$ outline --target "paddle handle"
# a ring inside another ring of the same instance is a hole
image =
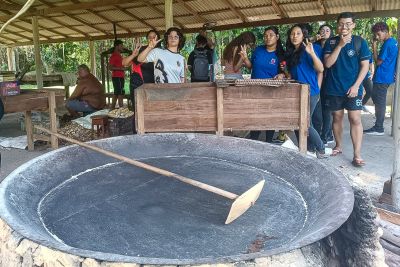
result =
[[[35,126],[37,129],[59,138],[78,145],[95,151],[133,165],[165,176],[171,177],[183,182],[205,190],[233,200],[237,198],[238,195],[210,185],[191,179],[169,171],[138,161],[129,158],[115,153],[98,147],[93,145],[88,144],[68,137],[39,126]]]

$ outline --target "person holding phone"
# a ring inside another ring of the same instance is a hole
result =
[[[375,114],[376,120],[374,126],[364,131],[365,134],[380,136],[384,135],[384,130],[383,123],[385,118],[386,106],[386,99],[388,87],[395,81],[395,70],[398,52],[398,45],[396,40],[390,36],[388,25],[384,22],[379,22],[372,26],[372,31],[375,37],[373,41],[373,57],[377,67],[373,80],[372,98],[375,106]],[[383,44],[378,55],[378,42],[383,42]]]

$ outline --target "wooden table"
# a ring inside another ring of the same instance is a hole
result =
[[[24,112],[25,114],[25,122],[28,145],[28,150],[34,150],[34,138],[43,139],[38,136],[33,134],[33,128],[31,112],[34,110],[39,111],[49,111],[50,119],[50,127],[52,131],[57,131],[56,116],[56,107],[64,104],[64,98],[65,92],[63,89],[47,88],[46,89],[26,90],[22,90],[20,95],[12,96],[0,96],[4,104],[5,114],[9,113]],[[58,139],[53,135],[50,139],[52,148],[58,148]]]

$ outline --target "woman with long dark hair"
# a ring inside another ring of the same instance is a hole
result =
[[[157,48],[157,44],[162,41],[156,38],[149,41],[147,48],[142,51],[138,56],[138,61],[143,63],[154,62],[154,79],[155,83],[183,83],[185,80],[185,61],[183,56],[179,54],[185,43],[185,38],[179,28],[171,27],[164,33],[164,49]]]
[[[324,80],[326,71],[325,71],[321,81],[320,94],[320,99],[315,109],[312,119],[314,127],[319,133],[322,140],[325,144],[333,142],[332,121],[332,115],[330,109],[326,105],[326,90]],[[323,48],[327,40],[333,36],[332,26],[325,24],[319,27],[318,33],[316,37],[317,41],[315,43],[320,45]]]
[[[257,47],[252,54],[251,60],[249,60],[246,49],[246,46],[240,53],[243,61],[246,67],[252,70],[251,75],[251,79],[266,79],[275,78],[281,70],[280,69],[280,64],[284,59],[284,50],[281,41],[278,28],[274,26],[270,26],[265,29],[263,36],[264,44]],[[271,143],[275,132],[274,130],[266,130],[266,141]],[[260,131],[250,131],[250,138],[254,140],[259,140]]]
[[[255,35],[251,32],[247,31],[242,33],[230,42],[225,48],[223,52],[223,65],[225,66],[224,71],[224,75],[225,79],[241,79],[243,78],[241,69],[244,64],[243,57],[241,53],[254,46],[256,40]]]
[[[312,117],[317,103],[319,99],[320,86],[318,76],[322,75],[324,68],[320,59],[322,52],[322,50],[320,46],[310,42],[307,29],[303,25],[297,24],[290,28],[288,38],[286,44],[286,51],[285,55],[291,78],[310,85],[310,117]],[[310,123],[308,141],[308,149],[316,152],[318,158],[325,158],[325,147],[317,131],[313,127],[312,123]]]

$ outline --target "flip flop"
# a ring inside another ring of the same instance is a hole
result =
[[[332,151],[331,157],[332,156],[337,156],[338,154],[342,154],[343,153],[341,149],[337,148],[334,148]]]
[[[365,161],[362,159],[358,158],[354,158],[352,162],[352,165],[355,167],[361,167],[365,165]]]

